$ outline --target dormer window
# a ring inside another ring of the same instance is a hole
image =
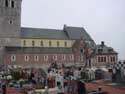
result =
[[[109,52],[112,52],[114,50],[112,49],[108,49]]]
[[[104,49],[98,49],[98,51],[100,54],[103,50]]]

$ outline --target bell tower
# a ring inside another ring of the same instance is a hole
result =
[[[19,41],[20,36],[21,22],[21,4],[22,0],[0,0],[0,45],[1,47],[8,46],[18,46],[20,44]]]

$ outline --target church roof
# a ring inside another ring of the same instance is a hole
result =
[[[45,54],[72,54],[72,48],[57,47],[56,47],[6,47],[5,49],[6,53],[11,54],[22,54],[20,53],[25,54],[42,54],[40,53]]]
[[[66,33],[62,31],[64,30],[49,29],[45,29],[35,28],[21,28],[21,38],[36,38],[49,39],[68,39],[68,37],[64,34]]]
[[[86,40],[92,40],[92,39],[89,34],[88,34],[84,28],[80,27],[76,27],[68,26],[64,26],[64,30],[66,31],[69,38],[72,39],[78,39],[82,38]]]
[[[73,40],[80,39],[81,37],[86,40],[92,40],[92,39],[89,35],[85,30],[84,28],[80,27],[73,27],[64,25],[64,29],[63,30],[51,29],[36,28],[32,28],[22,27],[21,30],[21,38],[34,38],[49,39],[66,39],[67,41],[67,39],[71,40],[69,39]]]

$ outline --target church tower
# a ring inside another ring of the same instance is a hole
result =
[[[21,4],[22,0],[0,0],[0,45],[1,47],[8,46],[18,46],[20,44],[19,40],[20,36],[21,22]]]

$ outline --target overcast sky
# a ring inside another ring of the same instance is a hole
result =
[[[97,44],[99,44],[101,41],[105,41],[105,44],[114,48],[119,54],[119,58],[121,59],[125,59],[125,0],[22,0],[22,26],[28,27],[47,28],[59,29],[63,29],[63,25],[66,24],[70,26],[75,26],[84,27],[89,34],[90,34]]]

